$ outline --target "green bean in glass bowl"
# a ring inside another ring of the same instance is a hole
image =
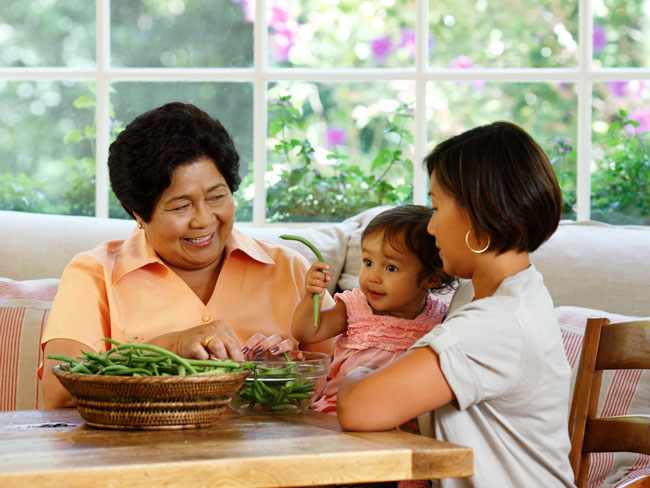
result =
[[[241,414],[263,412],[283,413],[294,412],[300,413],[309,408],[313,402],[322,395],[326,382],[331,360],[329,355],[324,353],[294,350],[277,356],[267,356],[261,359],[246,362],[252,364],[251,373],[235,395],[229,405],[232,409]]]

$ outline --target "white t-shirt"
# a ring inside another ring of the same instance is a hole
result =
[[[473,477],[441,480],[442,487],[573,487],[573,474],[569,463],[568,408],[571,371],[565,353],[552,301],[539,272],[532,266],[504,280],[493,296],[473,301],[474,289],[470,279],[462,283],[454,294],[446,320],[416,342],[412,347],[430,346],[439,357],[442,371],[456,397],[455,401],[432,412],[435,438],[474,448],[474,473]]]

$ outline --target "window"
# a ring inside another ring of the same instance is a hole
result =
[[[191,102],[220,119],[234,139],[241,156],[242,185],[236,195],[238,222],[337,221],[374,205],[412,202],[426,204],[428,180],[421,159],[441,140],[472,127],[500,119],[510,120],[530,131],[552,160],[565,197],[564,218],[583,220],[591,218],[614,223],[650,223],[650,0],[528,0],[517,2],[494,0],[96,0],[90,9],[88,0],[7,0],[0,17],[0,209],[126,218],[109,187],[106,164],[109,143],[136,115],[169,101]]]

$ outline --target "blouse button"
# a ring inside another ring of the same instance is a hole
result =
[[[208,322],[210,319],[211,318],[210,315],[206,314],[202,316],[202,320],[205,322]]]

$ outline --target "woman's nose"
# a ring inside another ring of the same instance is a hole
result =
[[[201,203],[195,206],[195,210],[189,225],[193,227],[202,228],[208,226],[211,220],[212,214],[206,204]]]
[[[427,232],[431,235],[435,235],[435,228],[434,223],[433,216],[432,216],[427,226]]]

